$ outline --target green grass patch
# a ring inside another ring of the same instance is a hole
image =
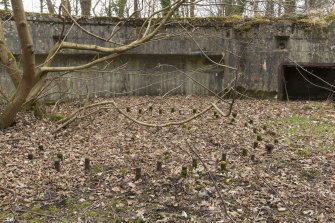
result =
[[[4,222],[9,219],[13,219],[15,217],[13,213],[1,213],[0,211],[0,222]]]
[[[312,155],[311,151],[306,150],[302,149],[298,149],[300,150],[297,150],[296,154],[297,152],[297,156],[298,155],[302,157],[303,157],[307,158],[312,156]]]
[[[97,173],[104,171],[103,170],[103,166],[98,164],[95,165],[94,165],[90,168],[90,172],[94,174]]]
[[[318,137],[326,137],[331,139],[335,139],[335,127],[333,124],[322,121],[317,119],[316,116],[312,117],[310,117],[303,115],[294,115],[285,119],[284,118],[284,123],[288,125],[288,133],[294,136],[301,137],[303,137],[307,135],[313,137],[313,138]]]

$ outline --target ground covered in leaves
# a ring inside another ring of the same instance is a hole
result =
[[[13,127],[0,132],[0,221],[5,222],[271,222],[335,222],[335,106],[328,102],[291,102],[240,100],[235,103],[232,114],[225,118],[216,110],[212,110],[187,123],[166,127],[147,127],[135,123],[115,110],[113,105],[105,105],[98,110],[91,109],[65,128],[55,133],[58,125],[48,119],[35,119],[32,114],[21,113]],[[198,114],[217,99],[210,97],[171,97],[167,98],[133,97],[124,97],[114,99],[126,114],[143,122],[159,124],[184,120]],[[80,103],[74,102],[46,108],[62,115],[50,116],[57,119],[78,109]],[[90,171],[84,171],[84,158],[90,158]],[[135,168],[141,168],[140,180],[135,180]],[[60,160],[61,170],[57,172],[54,166],[55,160]],[[227,104],[217,103],[221,111],[227,112]],[[273,151],[264,149],[266,144],[274,144]],[[157,172],[157,162],[162,162],[162,170]],[[187,167],[187,173],[182,171],[182,166]],[[222,156],[226,156],[226,161],[221,162]]]

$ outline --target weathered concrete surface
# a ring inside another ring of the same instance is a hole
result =
[[[238,69],[240,76],[238,85],[250,90],[281,93],[281,66],[292,62],[320,64],[328,63],[335,64],[335,27],[334,23],[323,29],[287,21],[265,22],[256,23],[246,29],[243,25],[231,25],[217,19],[215,22],[191,23],[186,22],[170,24],[161,32],[166,38],[151,42],[125,53],[119,58],[86,71],[80,71],[65,75],[53,82],[48,98],[68,97],[73,98],[89,93],[99,96],[107,96],[127,94],[136,95],[161,95],[176,87],[172,94],[197,94],[204,95],[213,94],[205,88],[211,89],[215,94],[223,91],[225,86],[235,77],[235,70],[214,65],[203,55],[199,47],[211,58],[217,61],[223,60],[224,64]],[[61,21],[57,18],[49,17],[30,16],[29,20],[34,40],[34,46],[38,61],[42,62],[55,40],[59,37],[62,27]],[[54,65],[60,66],[82,64],[97,54],[90,52],[67,50],[60,53]],[[111,20],[85,20],[80,24],[86,29],[100,36],[109,37],[119,22]],[[136,39],[140,25],[135,22],[128,22],[119,27],[119,31],[114,36],[112,40],[120,44],[126,44]],[[116,46],[118,45],[104,42],[86,34],[75,26],[73,26],[67,37],[67,41],[105,46]],[[19,43],[13,21],[8,21],[5,26],[5,32],[6,40],[13,53],[19,57],[20,53]],[[10,82],[5,75],[0,75],[1,86],[9,93],[12,89]],[[70,23],[66,23],[66,32],[71,28]],[[50,79],[60,74],[50,74]],[[196,84],[194,80],[200,82],[203,86]]]

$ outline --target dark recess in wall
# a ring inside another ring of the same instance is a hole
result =
[[[282,65],[282,80],[278,83],[280,83],[279,89],[280,99],[287,100],[287,96],[291,100],[316,100],[335,99],[335,64],[318,65],[312,64],[307,64],[300,67],[293,65]]]

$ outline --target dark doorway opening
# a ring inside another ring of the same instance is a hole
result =
[[[316,100],[335,99],[335,63],[330,65],[304,65],[300,66],[294,65],[282,65],[282,80],[280,86],[279,92],[281,100]]]

